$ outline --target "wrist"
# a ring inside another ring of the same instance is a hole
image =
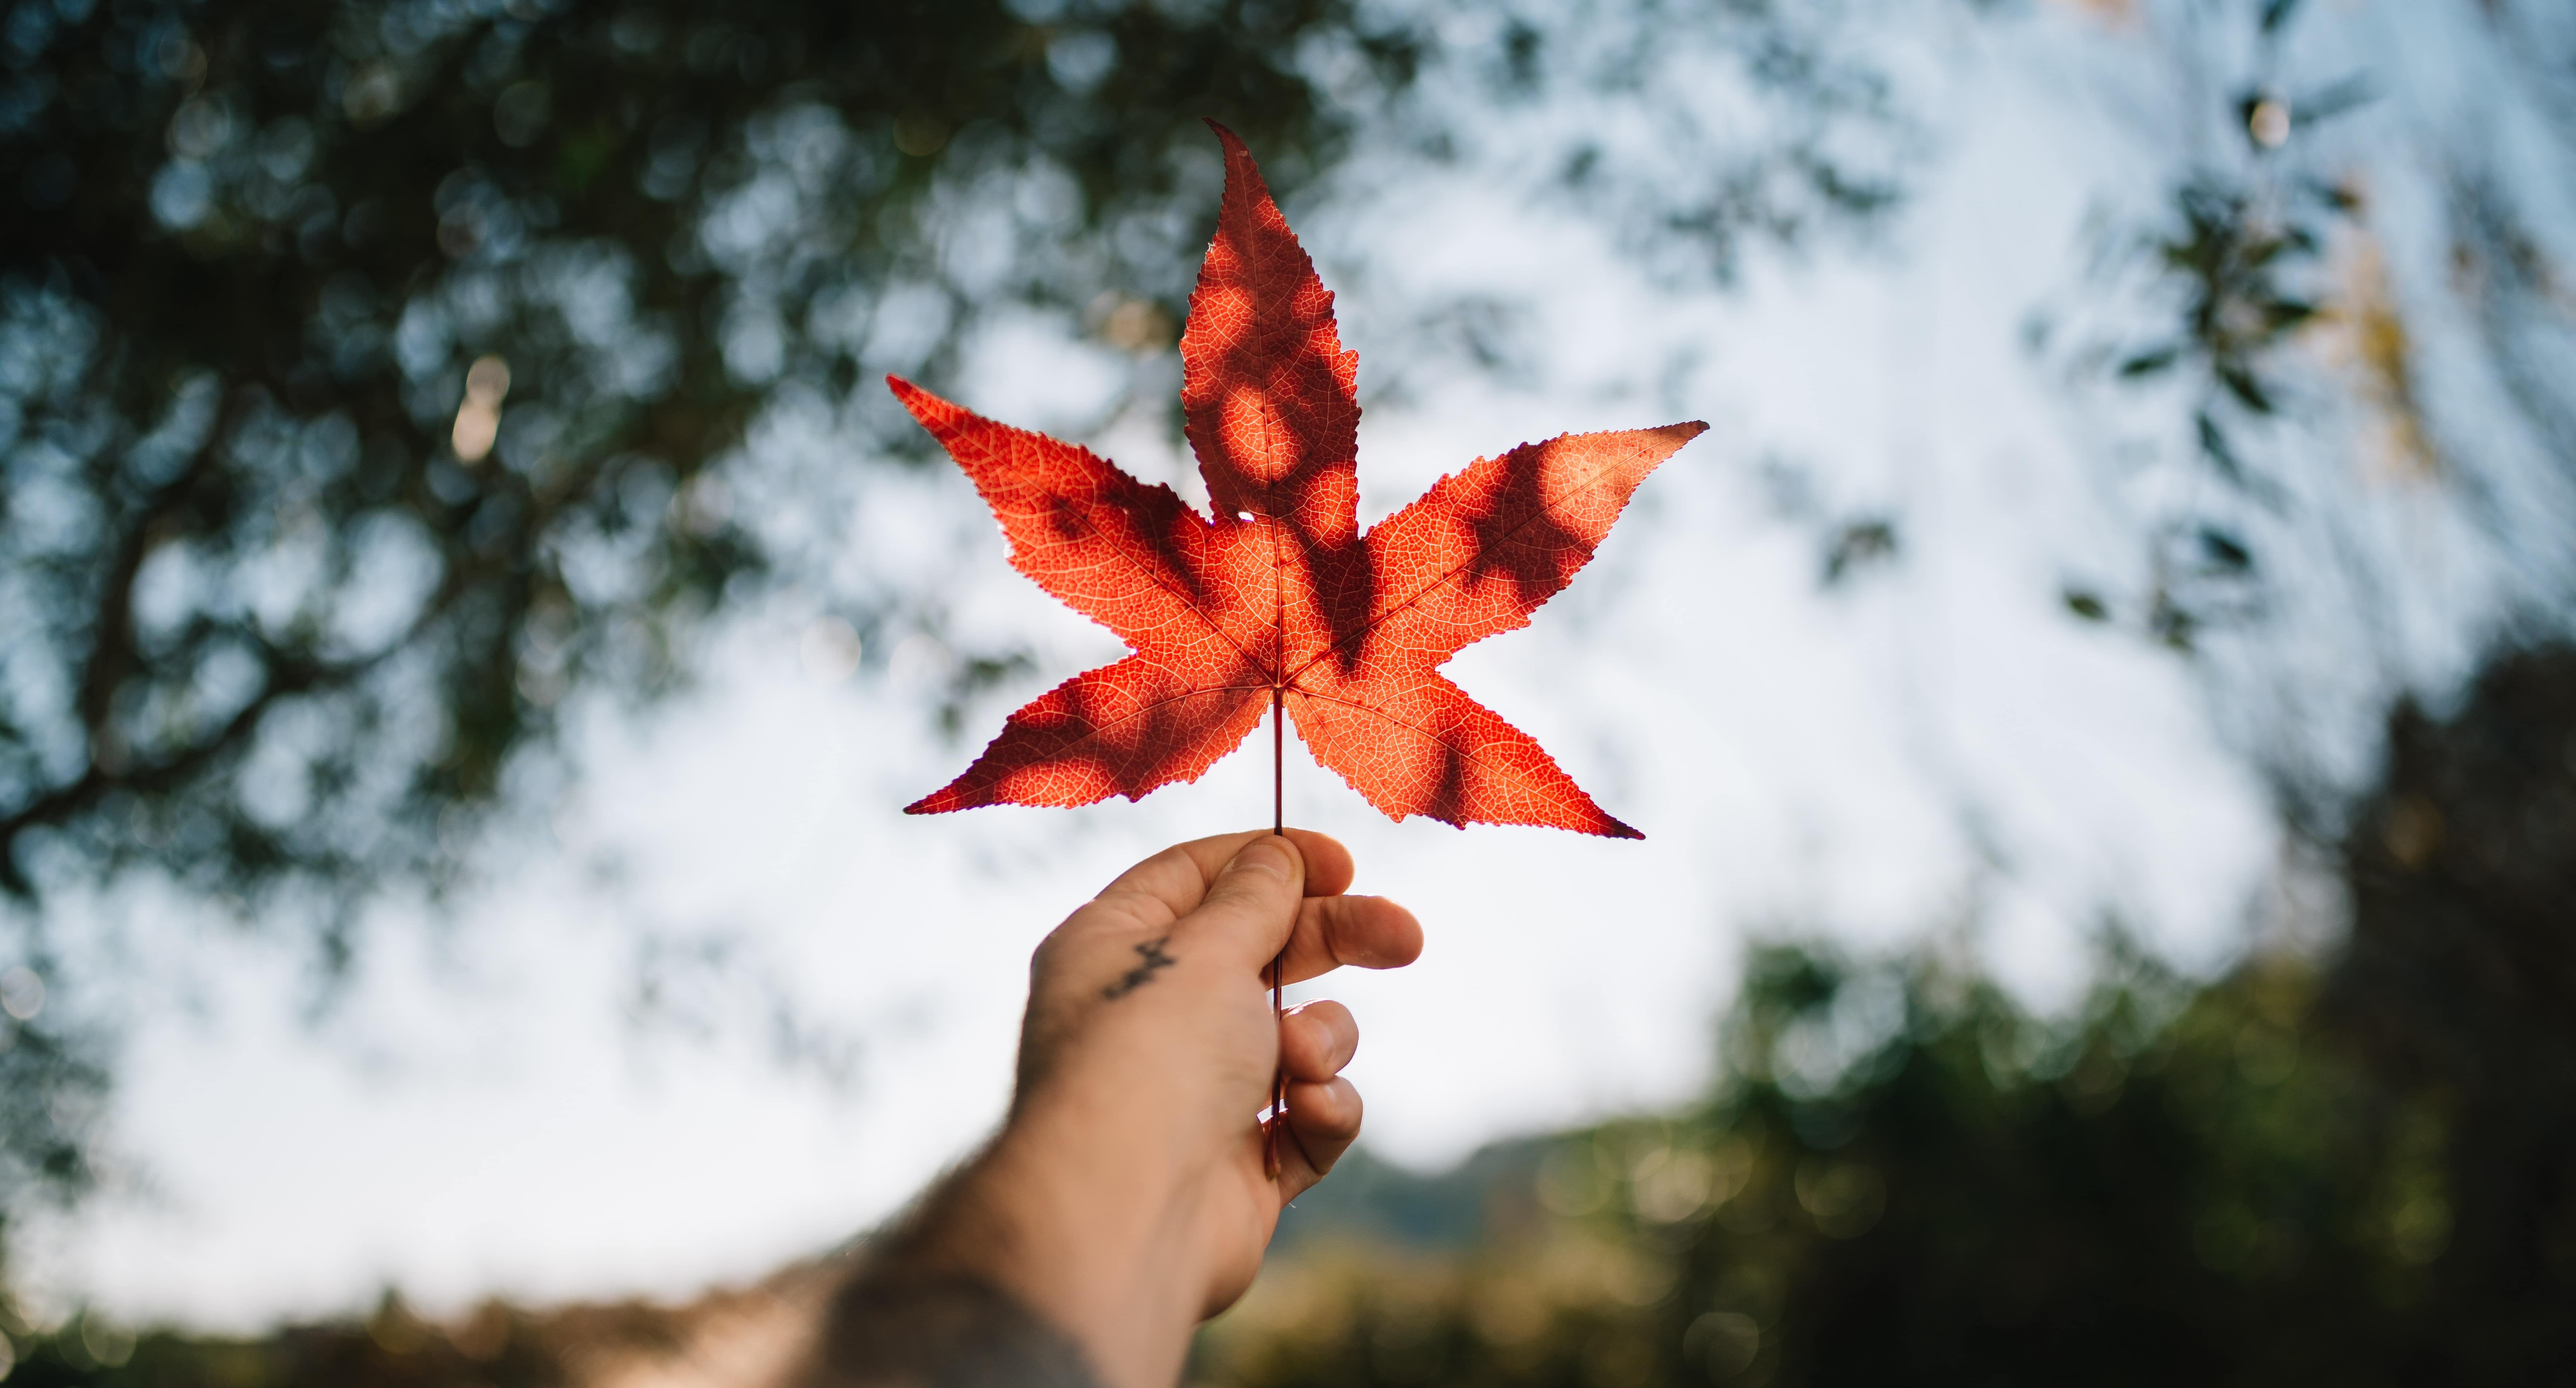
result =
[[[1020,1388],[1105,1388],[1104,1381],[1076,1340],[989,1279],[963,1271],[935,1271],[899,1264],[868,1267],[835,1294],[801,1371],[783,1382],[798,1388],[887,1388],[934,1383],[1007,1384]]]
[[[1111,1155],[1073,1137],[1073,1119],[1040,1107],[1018,1114],[961,1180],[961,1195],[974,1203],[996,1234],[967,1255],[970,1267],[1079,1340],[1106,1383],[1122,1387],[1170,1384],[1178,1375],[1190,1334],[1204,1308],[1208,1275],[1193,1208],[1204,1183],[1174,1155],[1139,1143]],[[1096,1115],[1084,1126],[1096,1133],[1100,1120]]]

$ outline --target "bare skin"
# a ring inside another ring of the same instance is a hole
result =
[[[1422,931],[1409,911],[1385,899],[1345,894],[1354,872],[1348,851],[1327,836],[1297,830],[1233,833],[1175,846],[1133,867],[1049,935],[1035,953],[1014,1098],[1004,1128],[978,1158],[933,1192],[845,1291],[808,1381],[816,1386],[908,1382],[963,1385],[1050,1384],[1161,1388],[1177,1379],[1194,1325],[1237,1300],[1250,1285],[1283,1207],[1326,1174],[1360,1132],[1361,1099],[1341,1072],[1357,1049],[1358,1028],[1346,1007],[1321,1000],[1273,1017],[1265,969],[1285,947],[1285,980],[1299,982],[1343,966],[1399,968],[1420,954]],[[1268,1103],[1275,1066],[1289,1075],[1278,1175],[1268,1176],[1258,1111]]]

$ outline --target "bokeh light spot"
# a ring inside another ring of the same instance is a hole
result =
[[[2256,103],[2248,115],[2248,130],[2251,137],[2259,146],[2269,149],[2285,145],[2291,131],[2291,113],[2287,102],[2276,98],[2266,98]]]
[[[14,966],[0,974],[0,1009],[19,1022],[31,1021],[41,1013],[46,1000],[46,987],[41,977],[25,966]]]
[[[510,389],[511,375],[505,360],[489,354],[475,361],[467,373],[465,395],[455,420],[451,440],[458,461],[469,464],[478,462],[489,454],[496,440],[502,402]]]

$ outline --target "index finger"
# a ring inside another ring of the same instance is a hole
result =
[[[1140,895],[1160,903],[1175,919],[1197,908],[1217,875],[1246,843],[1268,834],[1271,830],[1256,830],[1213,836],[1176,845],[1133,866],[1102,890],[1100,899],[1125,894]],[[1283,831],[1294,843],[1304,862],[1304,894],[1309,897],[1337,896],[1351,885],[1354,873],[1353,857],[1338,841],[1319,832],[1291,827]]]

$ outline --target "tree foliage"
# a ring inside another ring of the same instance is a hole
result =
[[[2370,773],[2365,748],[2398,698],[2460,681],[2491,642],[2565,638],[2576,599],[2568,516],[2576,513],[2576,319],[2563,288],[2575,249],[2564,191],[2576,166],[2576,24],[2563,6],[2502,1],[2465,10],[2399,8],[2388,24],[2296,0],[2137,5],[2130,14],[2170,58],[2152,102],[2172,115],[2134,133],[2163,164],[2154,191],[2104,188],[2087,282],[2031,320],[2031,342],[2062,365],[2105,481],[2139,543],[2130,553],[2078,557],[2059,597],[2078,620],[2115,623],[2201,662],[2243,747],[2300,831],[2333,838]],[[2454,46],[2441,69],[2472,91],[2453,111],[2412,58],[2435,42]],[[2451,573],[2430,574],[2425,545],[2440,545]]]
[[[9,475],[0,538],[6,680],[0,682],[0,884],[19,895],[143,862],[203,890],[436,869],[438,814],[493,796],[515,748],[548,735],[560,695],[584,680],[647,692],[672,680],[677,634],[776,558],[701,477],[787,384],[843,391],[900,334],[907,365],[936,364],[975,306],[992,299],[1170,287],[1165,248],[1204,216],[1174,145],[1202,110],[1239,121],[1294,173],[1329,157],[1346,128],[1294,61],[1302,43],[1335,39],[1365,75],[1400,85],[1414,50],[1405,34],[1368,30],[1339,2],[1122,8],[1092,21],[1035,22],[997,4],[494,6],[443,3],[17,3],[0,34],[0,178],[19,204],[0,225],[0,425]],[[936,253],[940,190],[997,184],[1027,189],[1001,234],[1074,252],[1011,258],[1000,283],[969,283]]]

